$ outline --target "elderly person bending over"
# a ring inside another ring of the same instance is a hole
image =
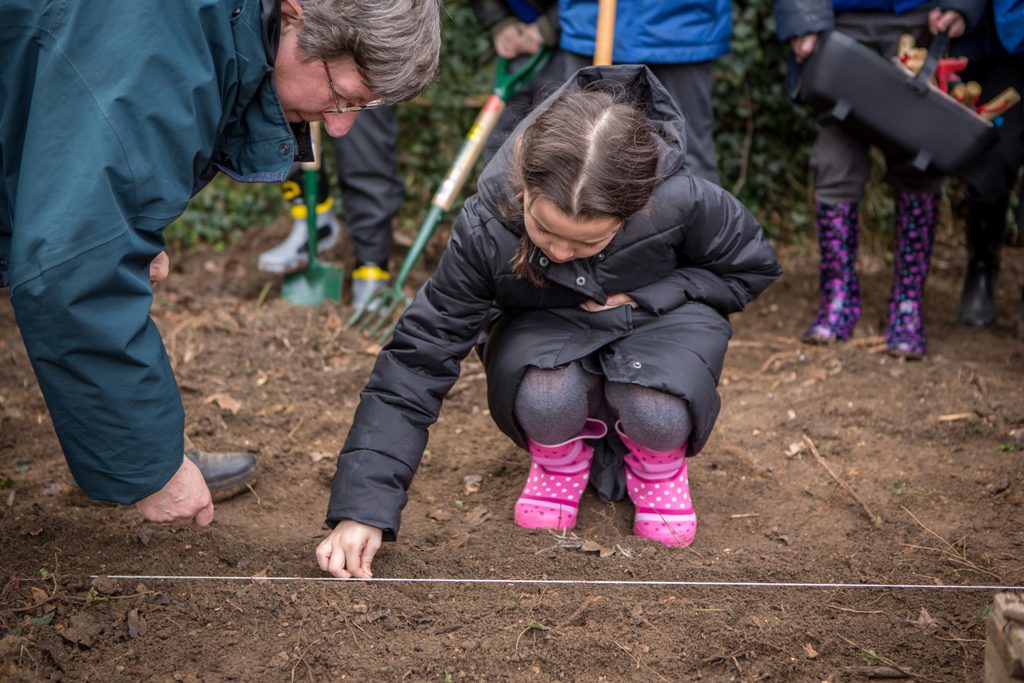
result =
[[[152,299],[150,264],[163,252],[163,228],[181,214],[191,198],[220,171],[239,181],[281,182],[293,161],[309,159],[308,121],[322,121],[331,136],[345,135],[363,108],[414,98],[437,73],[440,0],[192,0],[185,2],[90,0],[0,0],[0,273],[71,472],[87,497],[135,505],[147,520],[204,526],[212,520],[213,506],[204,474],[185,454],[183,406],[160,334],[148,313]],[[199,464],[221,472],[234,466],[208,454]],[[155,280],[167,273],[163,255],[152,267]]]

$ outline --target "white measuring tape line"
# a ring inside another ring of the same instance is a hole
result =
[[[372,578],[368,579],[327,577],[308,577],[290,576],[282,577],[224,576],[154,575],[93,575],[89,578],[105,578],[115,580],[207,581],[300,582],[389,583],[539,585],[569,585],[655,587],[726,587],[836,589],[958,590],[963,591],[1024,591],[1024,586],[897,584],[781,582],[759,582],[753,581],[731,582],[664,580],[598,580],[542,579],[458,578]]]

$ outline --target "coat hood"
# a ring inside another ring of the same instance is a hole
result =
[[[629,101],[644,113],[659,135],[658,139],[661,150],[658,171],[663,178],[672,175],[685,167],[686,140],[685,119],[671,95],[649,68],[643,65],[588,66],[580,70],[528,114],[515,128],[483,171],[477,183],[477,196],[494,215],[503,215],[507,206],[513,201],[511,186],[507,179],[511,169],[513,148],[520,134],[529,126],[563,94],[584,90],[596,83],[607,83],[612,87],[623,87]],[[521,223],[513,223],[506,227],[520,235],[524,228]]]

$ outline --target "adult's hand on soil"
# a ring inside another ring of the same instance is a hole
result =
[[[173,525],[183,525],[190,524],[194,530],[208,526],[214,518],[214,508],[210,492],[198,467],[189,458],[183,458],[182,465],[162,489],[135,503],[138,512],[148,521]]]
[[[622,293],[609,296],[605,304],[595,302],[597,301],[589,300],[579,305],[588,312],[596,312],[615,308],[626,305],[630,305],[634,309],[638,308],[638,304],[627,294]]]
[[[964,17],[958,12],[954,10],[943,10],[939,8],[935,8],[929,14],[929,28],[932,34],[937,34],[942,32],[946,32],[950,38],[958,38],[965,32],[966,24]]]
[[[372,578],[371,564],[382,543],[382,530],[350,520],[344,520],[338,524],[332,532],[317,546],[316,555],[320,568],[333,576],[341,578]]]
[[[165,251],[161,251],[151,262],[150,267],[150,277],[151,285],[164,280],[168,277],[169,271],[169,257]]]
[[[816,48],[818,34],[806,34],[806,35],[795,37],[790,40],[790,46],[793,51],[797,63],[801,63],[811,56]]]

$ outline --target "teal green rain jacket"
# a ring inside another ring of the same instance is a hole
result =
[[[131,504],[161,488],[182,463],[184,414],[175,380],[161,337],[149,314],[152,297],[148,264],[164,248],[163,228],[183,212],[192,195],[219,170],[244,181],[283,181],[299,147],[305,153],[308,136],[297,137],[285,118],[273,84],[272,68],[279,28],[276,0],[0,0],[0,284],[7,284],[18,325],[72,473],[89,498]]]

